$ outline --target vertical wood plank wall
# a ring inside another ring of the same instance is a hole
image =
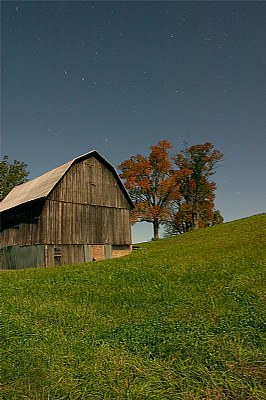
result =
[[[82,244],[86,243],[91,244],[131,244],[130,209],[129,204],[124,195],[113,174],[94,157],[73,165],[66,175],[59,183],[47,199],[42,215],[42,222],[44,226],[46,243]]]

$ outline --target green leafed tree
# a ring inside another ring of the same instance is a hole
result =
[[[0,162],[0,200],[1,202],[5,196],[9,193],[14,186],[18,185],[27,181],[27,177],[30,173],[26,170],[27,168],[27,164],[14,159],[13,163],[9,161],[9,159],[6,154]]]
[[[215,173],[216,164],[223,158],[223,154],[218,150],[214,149],[214,145],[208,142],[207,143],[195,145],[186,148],[173,156],[174,163],[179,170],[187,169],[192,173],[185,175],[180,186],[180,198],[173,207],[173,212],[171,216],[170,225],[181,232],[191,229],[196,229],[214,224],[221,223],[223,219],[219,211],[214,209],[214,203],[216,183],[209,178]]]

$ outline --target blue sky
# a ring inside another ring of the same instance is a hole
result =
[[[225,155],[214,177],[218,187],[216,194],[216,206],[227,221],[244,217],[265,211],[266,63],[265,29],[266,2],[192,1],[124,1],[56,1],[1,1],[2,44],[1,75],[1,155],[7,154],[10,158],[26,162],[32,178],[95,148],[115,167],[132,154],[149,154],[149,147],[166,138],[172,143],[174,152],[182,150],[184,141],[191,145],[209,141]],[[152,237],[152,225],[138,223],[133,229],[133,242],[148,240]]]

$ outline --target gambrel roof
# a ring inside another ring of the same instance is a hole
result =
[[[114,167],[95,150],[92,151],[73,159],[62,165],[32,180],[26,182],[13,188],[3,200],[0,204],[0,212],[2,212],[15,207],[29,202],[35,200],[47,197],[56,185],[63,177],[74,163],[78,162],[90,157],[94,156],[111,171],[124,194],[132,209],[134,206],[130,197],[116,172]]]

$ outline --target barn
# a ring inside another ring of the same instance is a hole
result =
[[[74,264],[122,256],[130,253],[132,248],[131,241],[131,235],[130,214],[133,204],[114,168],[107,160],[94,150],[78,157],[36,178],[13,188],[0,204],[0,264],[2,269],[19,269],[27,267],[45,267],[55,265]]]

